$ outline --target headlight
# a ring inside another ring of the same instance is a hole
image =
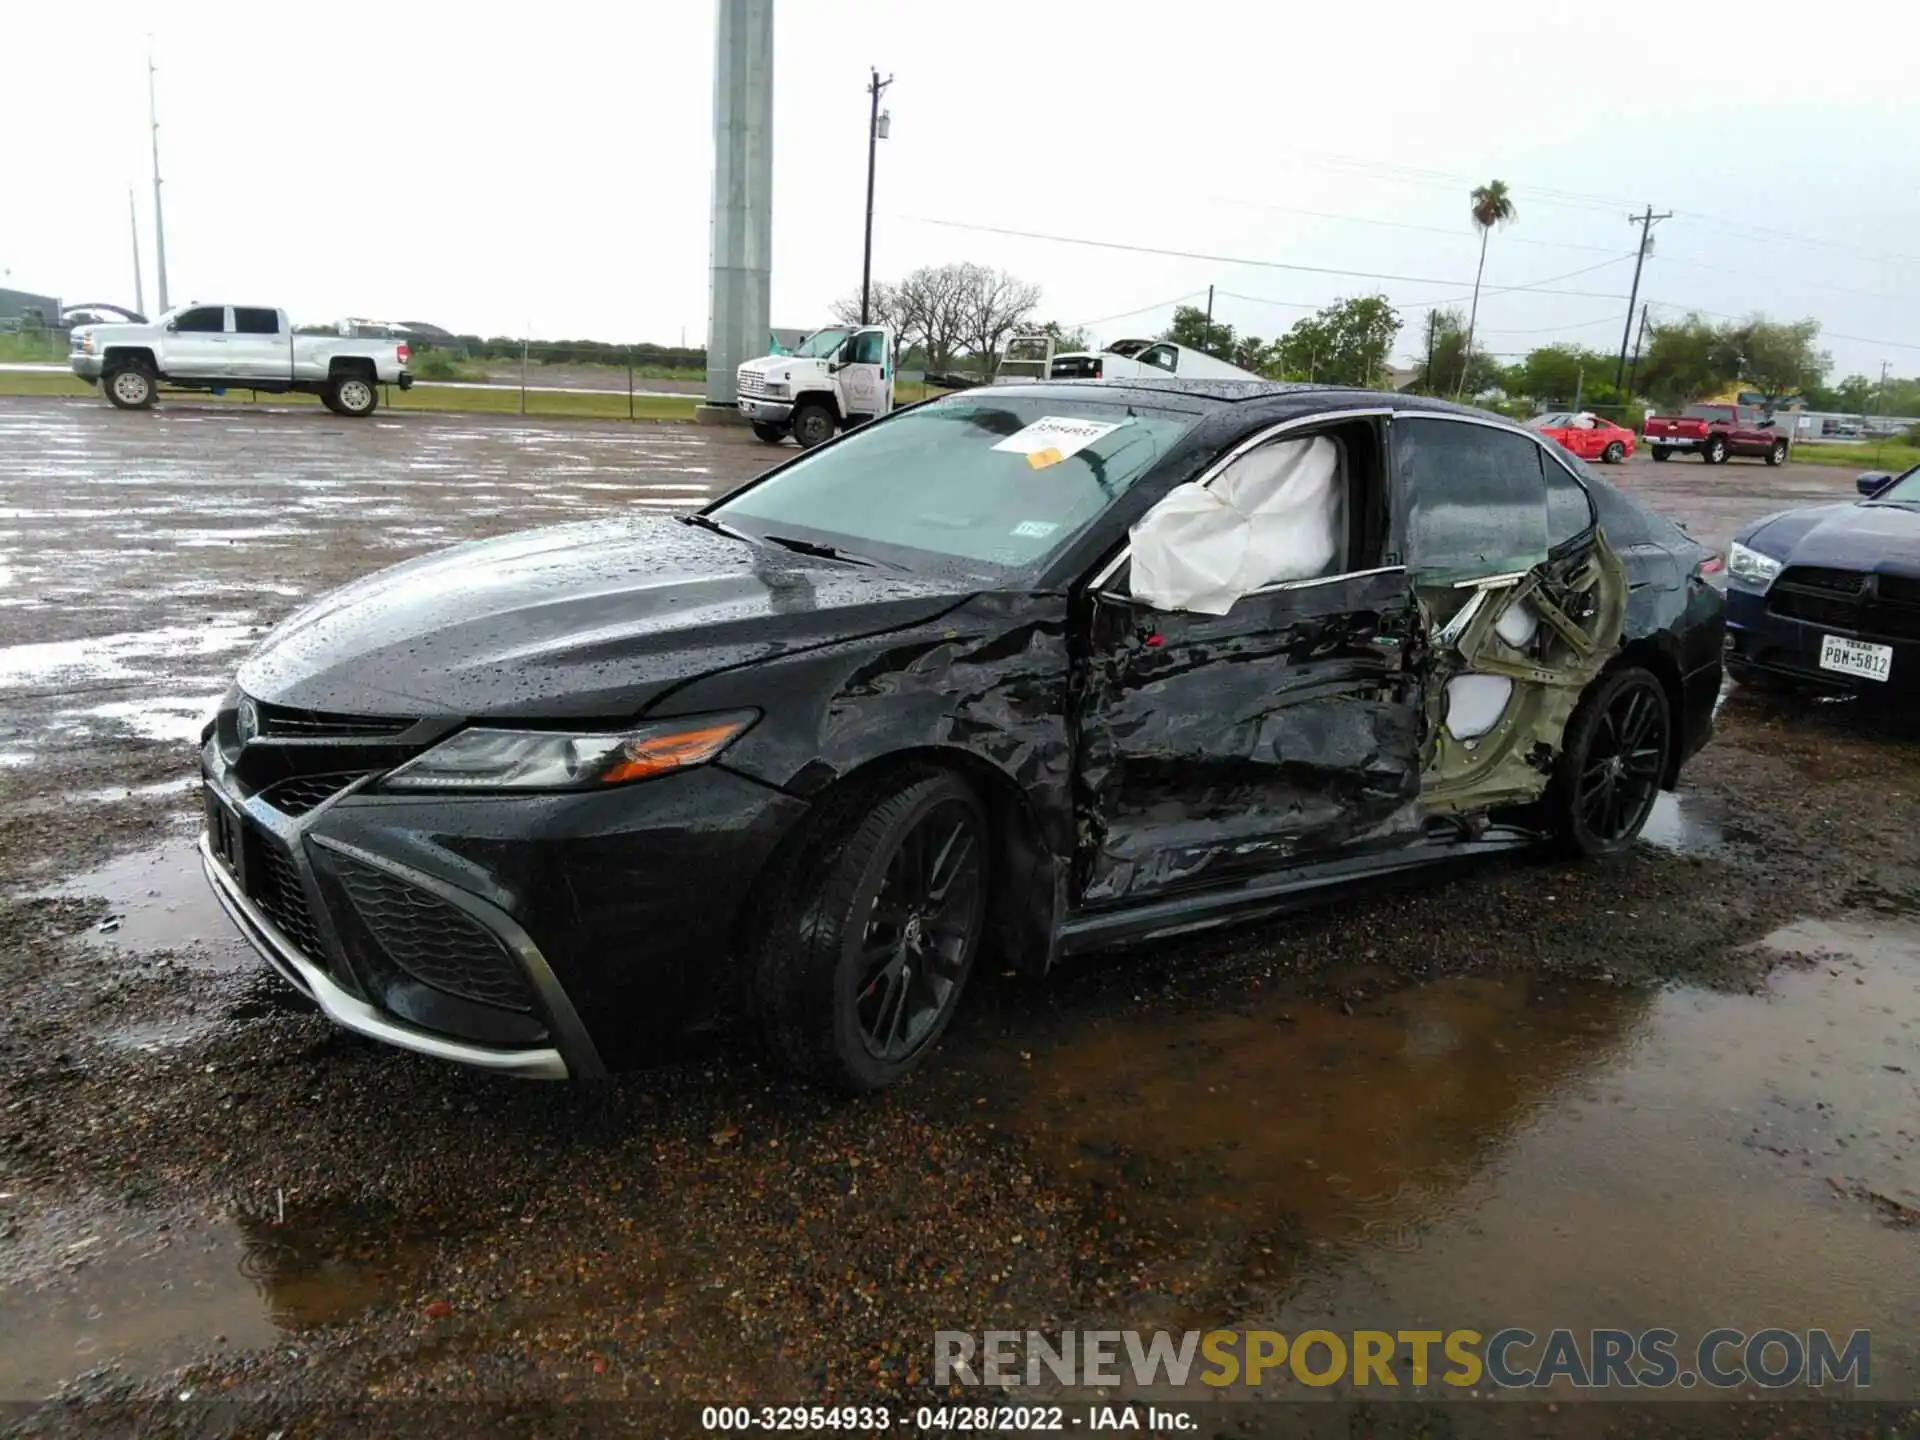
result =
[[[1734,578],[1749,584],[1762,587],[1770,585],[1783,569],[1783,562],[1735,541],[1728,552],[1727,569]]]
[[[758,718],[755,711],[663,720],[616,733],[575,733],[474,727],[456,734],[390,773],[382,784],[389,789],[428,790],[586,790],[641,780],[711,761]]]

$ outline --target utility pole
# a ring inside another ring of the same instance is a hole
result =
[[[1630,394],[1637,381],[1637,369],[1647,328],[1649,305],[1641,305],[1640,324],[1635,339],[1627,380],[1627,389]]]
[[[1434,364],[1434,349],[1438,310],[1430,309],[1427,342],[1426,387],[1429,394],[1439,393],[1435,387]]]
[[[150,49],[148,57],[149,98],[154,194],[157,280],[159,311],[164,314],[169,308],[161,193],[162,184],[158,155],[158,129],[154,82],[155,67]]]
[[[1205,323],[1202,334],[1202,349],[1205,353],[1212,354],[1212,319],[1214,296],[1214,286],[1210,284],[1208,292],[1208,298]]]
[[[883,82],[876,69],[871,70],[869,90],[870,100],[869,149],[862,286],[861,291],[861,325],[870,324],[871,261],[877,142],[886,136],[890,128],[889,119],[879,109],[881,94],[894,82],[891,75]]]
[[[1627,316],[1624,323],[1615,383],[1616,391],[1622,386],[1626,363],[1628,340],[1632,329],[1634,309],[1638,303],[1638,290],[1642,269],[1649,244],[1651,224],[1671,217],[1672,212],[1655,215],[1649,203],[1644,214],[1627,216],[1630,223],[1640,223],[1641,234]]]
[[[136,312],[145,315],[145,306],[138,233],[137,214],[133,190],[129,187],[128,195],[133,267],[133,275],[135,286]]]

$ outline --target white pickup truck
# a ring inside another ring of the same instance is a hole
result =
[[[245,389],[273,393],[299,392],[316,395],[337,414],[362,418],[376,411],[380,384],[411,385],[409,345],[398,339],[295,333],[283,309],[193,303],[166,313],[150,324],[104,324],[78,327],[72,331],[70,366],[83,380],[100,384],[111,403],[125,409],[149,409],[161,387],[195,390]]]

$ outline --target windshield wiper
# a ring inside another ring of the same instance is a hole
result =
[[[828,545],[796,538],[769,534],[764,537],[765,541],[797,553],[831,559],[870,568],[881,567],[902,570],[906,567],[844,550]]]
[[[759,544],[752,537],[706,514],[697,512],[680,517],[684,523],[704,529],[752,544]]]

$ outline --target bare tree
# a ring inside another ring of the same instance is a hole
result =
[[[1039,287],[1005,272],[965,263],[952,269],[958,269],[963,340],[980,360],[983,370],[990,374],[994,359],[1006,338],[1030,318],[1040,299]]]
[[[892,359],[896,370],[903,345],[909,341],[907,312],[902,287],[876,281],[871,288],[869,309],[870,323],[888,326],[892,332]],[[857,292],[832,302],[830,311],[835,321],[846,326],[859,326],[861,310],[860,298]]]
[[[945,371],[967,337],[968,306],[966,300],[966,265],[952,263],[944,265],[918,268],[898,284],[901,331],[923,351],[929,371]]]

